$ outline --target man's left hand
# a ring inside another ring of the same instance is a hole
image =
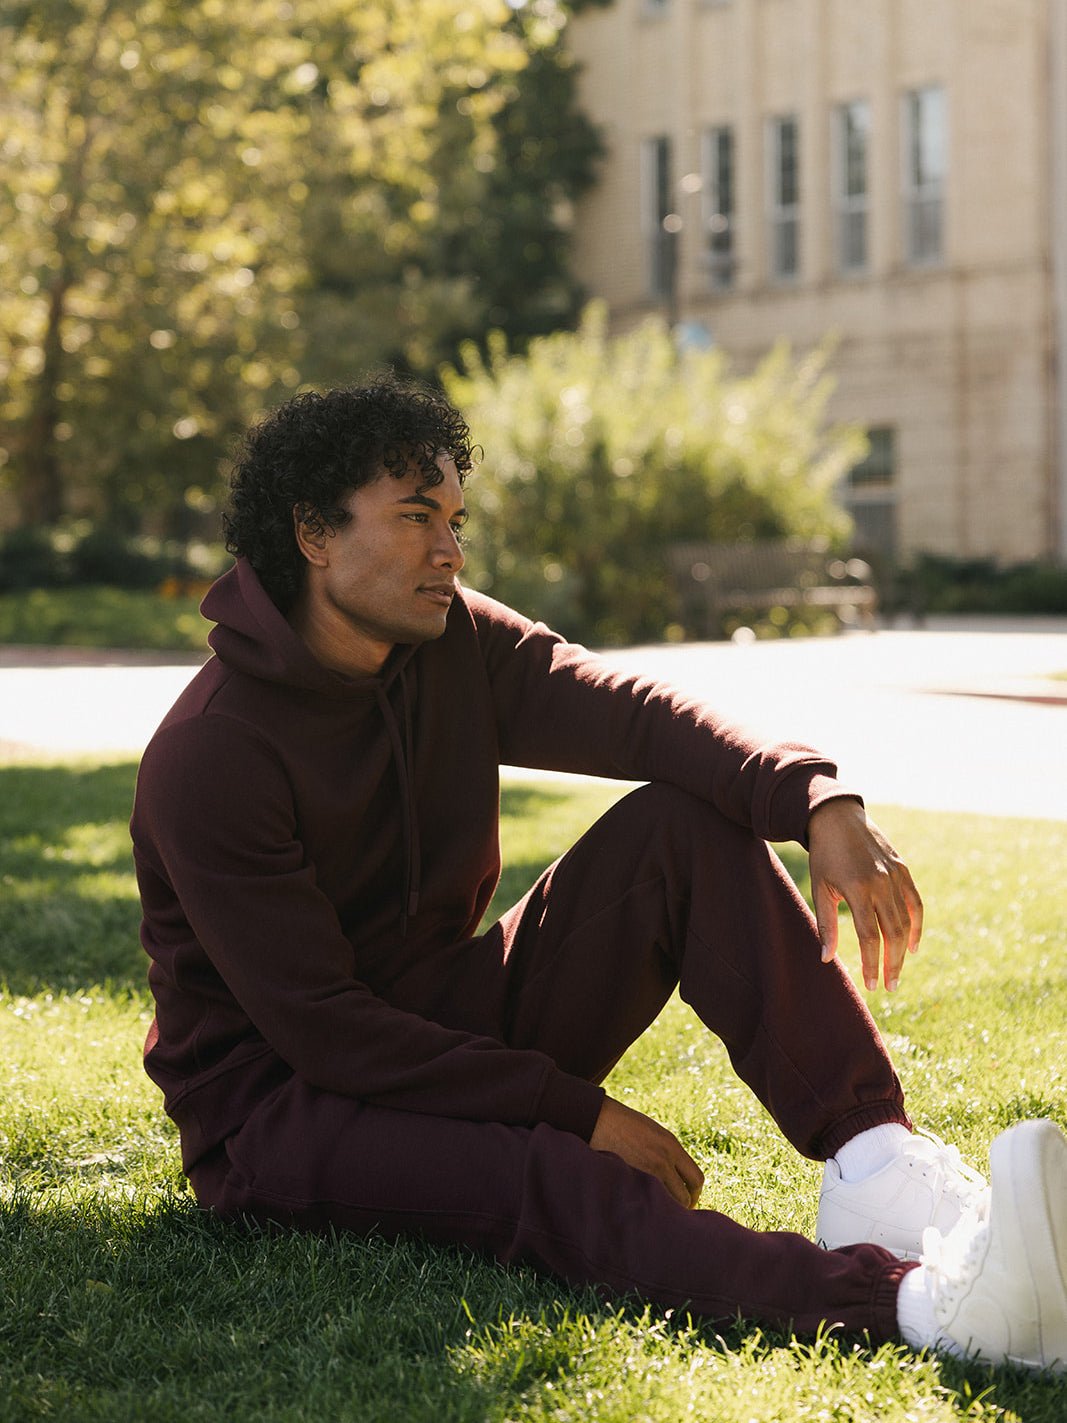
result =
[[[812,893],[824,961],[829,961],[838,950],[838,905],[843,899],[851,911],[860,947],[864,983],[870,991],[878,986],[880,961],[883,968],[885,987],[891,991],[897,987],[906,953],[917,951],[922,930],[923,905],[909,870],[859,802],[845,798],[825,802],[812,813],[808,825],[809,863]]]

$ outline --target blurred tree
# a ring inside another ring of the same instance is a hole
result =
[[[0,34],[0,83],[4,136],[0,152],[0,254],[7,279],[0,297],[0,356],[8,455],[25,522],[52,522],[71,509],[66,486],[73,479],[106,516],[131,523],[142,510],[182,504],[184,488],[213,475],[208,449],[229,434],[247,406],[236,387],[265,385],[263,339],[276,325],[291,276],[278,231],[288,214],[275,174],[264,184],[248,160],[252,143],[287,150],[298,136],[302,116],[284,103],[272,110],[262,102],[267,79],[286,80],[300,54],[274,36],[248,70],[229,16],[242,9],[247,26],[268,9],[252,0],[175,7],[164,0],[38,0],[5,8]]]
[[[458,219],[443,223],[437,234],[434,268],[446,274],[474,273],[484,342],[490,328],[504,331],[513,346],[521,346],[532,336],[575,325],[583,296],[570,272],[568,248],[574,201],[592,185],[601,148],[599,136],[576,106],[576,64],[563,45],[566,13],[559,5],[536,5],[517,9],[511,24],[521,34],[528,61],[516,77],[494,122],[496,149],[477,162],[484,177],[484,192],[458,210]],[[459,341],[473,333],[457,326]]]
[[[566,13],[554,0],[514,6],[494,0],[191,0],[6,0],[0,15],[0,464],[26,524],[85,513],[125,527],[180,534],[216,502],[223,457],[235,432],[260,409],[307,383],[336,382],[383,363],[430,375],[465,337],[481,338],[500,318],[516,338],[574,313],[578,295],[565,273],[566,204],[591,178],[596,139],[574,108],[574,82],[558,44]],[[539,112],[536,94],[553,100]]]
[[[602,644],[661,637],[675,615],[664,554],[667,544],[689,540],[739,540],[791,535],[840,539],[848,533],[848,517],[833,503],[833,485],[863,453],[864,437],[854,429],[826,426],[824,409],[832,387],[824,348],[795,360],[784,345],[773,350],[750,376],[732,376],[720,351],[678,351],[665,322],[656,318],[621,336],[609,337],[605,307],[590,304],[577,331],[533,339],[525,355],[510,353],[503,333],[492,337],[486,357],[471,343],[463,350],[461,366],[445,371],[446,389],[464,411],[487,454],[471,491],[471,546],[465,578],[488,592],[582,640]]]
[[[556,0],[504,5],[491,0],[384,0],[352,12],[348,81],[329,85],[333,131],[324,135],[310,173],[305,235],[308,266],[304,378],[323,385],[351,379],[353,372],[382,361],[407,372],[430,375],[469,338],[484,343],[490,329],[503,326],[513,341],[575,320],[582,296],[567,266],[570,206],[592,182],[600,140],[576,105],[576,69],[561,45],[568,10]]]

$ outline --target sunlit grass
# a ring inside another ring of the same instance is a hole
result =
[[[135,766],[119,762],[0,768],[0,1110],[0,1419],[143,1420],[451,1420],[763,1423],[803,1419],[988,1420],[1063,1423],[1063,1384],[915,1357],[897,1346],[871,1353],[850,1339],[797,1340],[736,1324],[720,1331],[633,1305],[617,1309],[523,1269],[504,1270],[463,1251],[349,1238],[243,1235],[199,1215],[179,1171],[176,1137],[139,1062],[150,1011],[127,832]],[[928,934],[897,995],[873,994],[872,1008],[893,1048],[914,1114],[983,1165],[991,1136],[1016,1118],[1042,1112],[1067,1123],[1066,825],[886,810],[874,813],[910,861],[928,902]],[[690,1011],[676,999],[612,1074],[611,1091],[675,1128],[709,1176],[703,1202],[754,1226],[812,1230],[819,1169],[787,1147]],[[505,788],[503,837],[509,872],[496,903],[502,909],[621,792],[616,786],[569,791],[524,784]],[[785,846],[787,866],[803,886],[805,856]],[[858,957],[847,926],[842,951],[851,966]]]

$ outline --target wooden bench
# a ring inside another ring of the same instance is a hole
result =
[[[878,597],[871,583],[872,569],[862,560],[840,556],[815,543],[789,540],[770,540],[741,543],[680,543],[668,549],[669,566],[678,595],[682,621],[688,635],[700,639],[726,636],[725,619],[731,614],[754,616],[780,607],[788,610],[823,609],[834,613],[839,627],[861,625],[872,628]]]

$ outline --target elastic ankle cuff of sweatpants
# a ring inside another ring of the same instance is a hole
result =
[[[824,1160],[832,1158],[842,1146],[861,1132],[870,1128],[890,1123],[896,1123],[905,1126],[909,1131],[913,1130],[913,1124],[900,1105],[890,1102],[869,1103],[858,1107],[828,1128],[819,1139],[817,1157]]]
[[[898,1302],[901,1280],[911,1271],[920,1267],[920,1261],[905,1261],[893,1259],[889,1262],[885,1271],[878,1279],[872,1296],[872,1311],[874,1322],[868,1331],[875,1344],[901,1340],[902,1336],[898,1316]]]

